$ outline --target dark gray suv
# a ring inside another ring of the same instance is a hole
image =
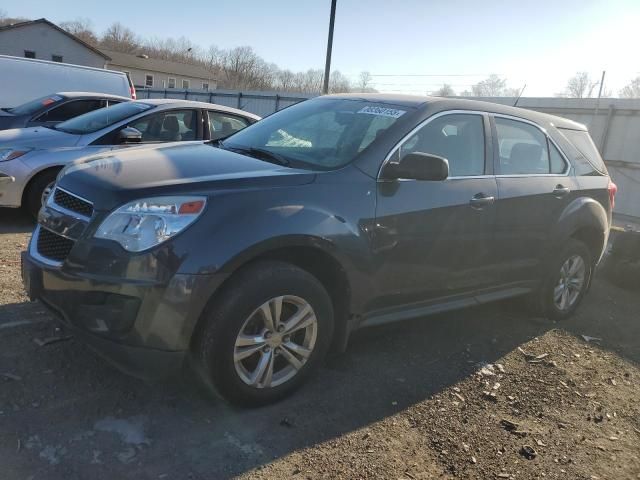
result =
[[[548,318],[561,319],[573,314],[584,296],[607,241],[616,189],[584,125],[526,110],[472,101],[374,94],[326,96],[307,101],[281,111],[219,142],[197,145],[173,145],[150,150],[116,151],[65,169],[39,215],[39,222],[23,260],[25,288],[98,351],[127,371],[140,376],[158,376],[182,367],[186,360],[225,397],[235,403],[256,405],[276,400],[293,391],[318,366],[329,349],[343,351],[353,329],[519,296]]]

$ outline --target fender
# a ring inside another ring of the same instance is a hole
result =
[[[553,249],[556,248],[581,229],[588,228],[598,231],[602,236],[602,248],[598,256],[597,261],[599,261],[605,248],[608,237],[610,224],[609,221],[609,215],[601,203],[590,197],[583,196],[575,199],[568,204],[559,217],[553,228],[551,239],[552,244],[549,246]]]
[[[375,210],[375,196],[367,194],[371,187],[371,180],[361,175],[366,181],[353,183],[348,187],[353,194],[349,202],[343,201],[344,195],[332,195],[331,189],[344,189],[345,185],[309,184],[295,187],[261,189],[253,191],[231,191],[212,198],[203,217],[172,243],[175,255],[182,258],[178,273],[191,274],[220,274],[226,278],[248,262],[277,250],[300,247],[313,248],[331,257],[345,274],[348,283],[355,288],[351,291],[352,309],[357,310],[365,298],[373,294],[370,271],[372,267],[370,234]],[[265,206],[258,211],[259,204]]]

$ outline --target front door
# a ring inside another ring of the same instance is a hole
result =
[[[435,182],[411,180],[378,181],[374,247],[376,266],[376,282],[381,300],[371,308],[377,310],[404,304],[428,301],[481,289],[492,284],[492,265],[494,261],[493,231],[495,220],[496,181],[492,173],[490,130],[487,116],[478,112],[438,114],[405,140],[392,157],[399,159],[408,153],[419,152],[434,154],[448,159],[450,172],[448,180]]]

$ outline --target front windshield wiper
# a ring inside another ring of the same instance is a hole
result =
[[[248,155],[257,158],[284,166],[290,166],[290,161],[281,155],[265,149],[253,147],[233,147],[225,147],[229,150]],[[223,145],[220,143],[221,147]]]

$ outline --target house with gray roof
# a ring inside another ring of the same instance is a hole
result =
[[[156,89],[174,89],[211,90],[215,89],[217,84],[212,72],[202,66],[152,58],[145,55],[137,55],[108,50],[100,50],[110,58],[107,69],[122,71],[128,73],[136,88],[137,89],[151,88]]]
[[[68,63],[99,68],[105,68],[107,62],[111,60],[108,55],[44,18],[36,20],[21,22],[0,27],[0,54],[13,56]]]

